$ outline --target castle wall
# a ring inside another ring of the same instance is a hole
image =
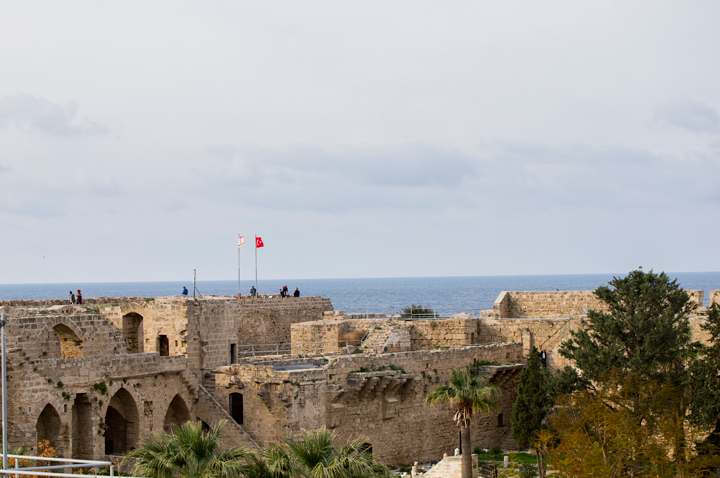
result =
[[[219,369],[216,375],[217,389],[220,403],[229,405],[230,393],[242,393],[245,410],[243,426],[260,445],[279,441],[289,435],[297,435],[301,429],[314,429],[324,426],[336,430],[341,441],[362,437],[372,448],[373,454],[380,460],[394,464],[403,464],[418,460],[438,460],[444,452],[451,453],[457,445],[458,430],[452,420],[453,410],[448,406],[424,406],[424,398],[436,385],[447,381],[453,368],[464,368],[476,361],[515,363],[522,360],[522,344],[496,344],[447,350],[427,350],[377,355],[358,354],[327,357],[328,363],[321,368],[291,371],[274,369],[283,361],[235,365]],[[473,424],[473,446],[492,446],[501,443],[509,431],[509,421],[520,367],[489,367],[488,374],[498,381],[504,393],[498,402],[500,409],[488,417],[475,417]],[[498,428],[498,413],[503,413],[505,426]]]
[[[606,310],[607,306],[595,296],[593,291],[503,291],[493,303],[493,313],[496,318],[566,318],[572,315],[580,315],[584,313],[583,309]],[[702,306],[704,298],[704,290],[686,290],[692,299],[698,306]],[[713,293],[718,291],[710,291],[711,297]]]

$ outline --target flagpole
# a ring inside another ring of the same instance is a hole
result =
[[[257,287],[258,282],[257,277],[257,236],[255,236],[255,270],[256,282],[255,287],[257,291],[258,285]],[[256,291],[256,295],[258,295],[257,293]]]
[[[242,292],[240,289],[240,234],[238,234],[238,297],[242,296]]]

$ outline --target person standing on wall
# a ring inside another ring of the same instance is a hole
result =
[[[289,293],[287,285],[284,285],[282,289],[282,296],[285,297],[289,297]]]
[[[294,297],[296,298],[300,297],[300,292],[298,288],[296,286],[296,289],[293,294]]]
[[[250,290],[250,294],[252,298],[255,298],[257,293],[255,286],[252,286]]]
[[[70,292],[70,298],[71,304],[75,304],[76,303],[76,299],[74,294],[71,290]]]
[[[82,294],[80,289],[77,289],[77,304],[82,304]]]

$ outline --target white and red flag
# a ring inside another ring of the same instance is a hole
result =
[[[256,248],[259,248],[264,247],[264,244],[261,237],[257,237],[256,235]]]
[[[244,236],[238,236],[238,247],[242,247],[244,244]]]

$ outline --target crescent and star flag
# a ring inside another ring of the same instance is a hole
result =
[[[244,236],[238,236],[238,247],[242,247],[244,244]]]
[[[256,237],[256,248],[259,248],[264,247],[264,244],[261,238],[262,237]]]

